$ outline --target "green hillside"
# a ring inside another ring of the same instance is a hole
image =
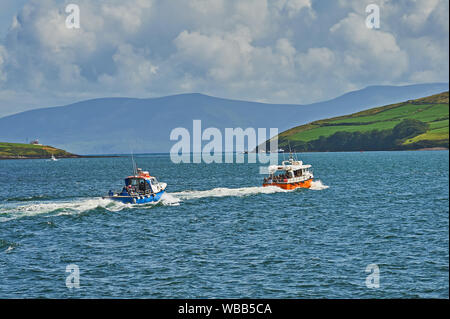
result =
[[[449,142],[449,91],[427,97],[371,109],[349,115],[316,121],[305,125],[295,127],[279,134],[279,146],[286,149],[290,146],[293,151],[343,151],[366,150],[390,150],[413,149],[436,147],[443,147],[448,148]]]
[[[58,158],[72,158],[79,157],[78,155],[72,154],[60,149],[55,148],[50,146],[42,145],[36,145],[16,143],[6,143],[0,142],[0,159],[11,159],[34,158],[49,158],[53,155]]]

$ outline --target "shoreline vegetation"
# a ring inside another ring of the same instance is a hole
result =
[[[32,158],[41,159],[48,159],[52,157],[52,155],[58,158],[79,158],[80,155],[70,153],[64,150],[56,148],[51,146],[38,144],[12,143],[6,142],[0,142],[0,159],[28,159]]]
[[[0,142],[0,160],[25,159],[50,159],[52,155],[59,159],[62,158],[90,158],[113,157],[120,157],[113,155],[80,155],[71,153],[61,149],[46,145],[42,145],[18,143]]]
[[[298,126],[278,134],[278,146],[296,152],[384,151],[413,150],[449,150],[449,91],[422,98],[370,109],[348,115],[315,121],[304,125]],[[270,149],[269,140],[258,147]]]

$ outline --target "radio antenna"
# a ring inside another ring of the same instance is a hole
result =
[[[133,175],[136,175],[137,173],[136,164],[134,158],[133,152],[131,149],[131,156],[133,171]]]

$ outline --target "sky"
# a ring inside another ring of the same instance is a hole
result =
[[[69,104],[78,101],[92,98],[121,96],[130,97],[156,97],[175,94],[197,92],[219,97],[274,103],[305,104],[324,100],[371,85],[399,85],[435,82],[449,82],[449,0],[443,0],[329,0],[104,0],[0,0],[0,117],[34,108]],[[66,28],[66,6],[72,3],[80,7],[80,28]],[[380,9],[380,26],[371,29],[366,26],[367,4],[376,4]]]

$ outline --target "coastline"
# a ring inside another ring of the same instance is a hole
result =
[[[431,148],[426,148],[416,149],[412,151],[436,151],[447,150],[448,152],[449,148],[441,147],[429,147]]]
[[[71,156],[65,156],[57,157],[57,159],[65,159],[84,158],[108,158],[121,157],[123,156],[113,155],[75,155]],[[13,157],[0,157],[0,160],[18,160],[39,159],[50,159],[50,157],[42,156],[35,156],[31,157],[25,156],[15,156]]]
[[[374,152],[386,152],[409,151],[449,151],[449,148],[441,147],[434,147],[430,148],[413,149],[401,150],[371,150],[349,151],[304,151],[298,152],[294,150],[292,153],[339,153],[343,152],[347,153],[355,152],[353,153]],[[66,156],[56,157],[59,159],[88,158],[114,158],[129,157],[129,154],[124,154],[122,155],[80,155]],[[12,157],[1,157],[0,155],[0,160],[16,160],[39,159],[50,159],[50,157],[39,156],[33,157],[20,156]],[[135,154],[138,155],[168,155],[171,153],[164,153],[158,152],[156,153],[149,153]],[[289,154],[289,152],[285,152],[283,153],[277,153],[280,154]]]

